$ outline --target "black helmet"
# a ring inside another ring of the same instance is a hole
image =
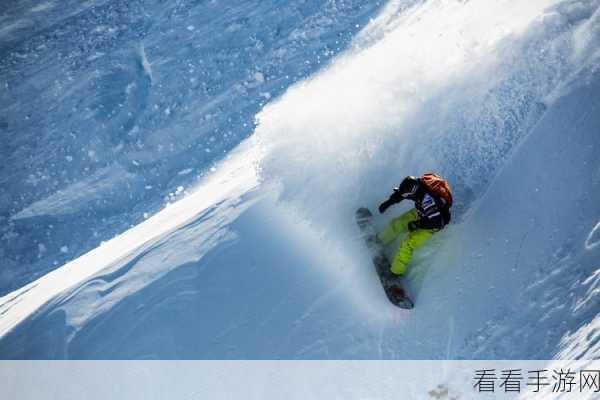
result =
[[[400,194],[403,198],[413,198],[415,195],[419,187],[419,178],[412,176],[406,176],[403,180],[399,186],[398,190]]]

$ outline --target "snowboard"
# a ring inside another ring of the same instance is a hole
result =
[[[355,217],[362,236],[371,254],[375,269],[386,295],[391,303],[401,308],[408,309],[412,309],[414,304],[407,294],[401,283],[401,277],[395,275],[390,271],[391,265],[384,252],[383,245],[376,239],[376,231],[372,221],[373,216],[369,209],[362,207],[356,211]]]

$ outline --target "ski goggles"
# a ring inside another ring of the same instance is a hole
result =
[[[406,192],[401,193],[401,196],[404,198],[408,198],[415,195],[417,191],[418,187],[417,183],[416,185],[415,183],[410,190]]]

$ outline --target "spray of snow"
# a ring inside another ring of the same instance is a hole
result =
[[[595,53],[597,40],[590,39],[597,30],[592,22],[596,19],[598,2],[516,1],[491,3],[487,1],[453,2],[432,1],[418,4],[403,13],[399,2],[391,2],[383,13],[358,35],[351,50],[337,59],[320,74],[298,84],[266,107],[257,117],[256,135],[263,147],[262,180],[279,184],[281,202],[310,223],[326,244],[323,253],[336,256],[337,264],[331,267],[339,280],[351,270],[357,279],[348,290],[355,293],[364,292],[364,287],[355,287],[369,281],[364,266],[369,260],[351,247],[352,240],[360,248],[352,221],[353,211],[361,204],[374,208],[387,196],[402,177],[432,169],[440,172],[450,180],[458,200],[454,208],[455,221],[459,221],[474,200],[480,197],[513,148],[535,125],[549,106],[566,92],[560,89],[581,67],[581,59]]]
[[[360,203],[371,205],[388,195],[391,187],[406,175],[436,168],[451,180],[458,194],[460,208],[474,198],[473,192],[485,188],[490,178],[514,145],[540,117],[547,105],[543,101],[559,84],[573,65],[564,58],[569,55],[574,63],[582,45],[574,46],[575,38],[588,35],[572,29],[573,24],[590,16],[596,8],[591,4],[549,8],[555,1],[486,2],[472,1],[467,3],[430,1],[392,18],[379,17],[357,38],[353,51],[338,59],[321,74],[297,85],[258,114],[256,133],[268,153],[262,165],[262,177],[282,184],[282,198],[302,210],[313,221],[335,227]],[[379,41],[371,42],[375,31],[386,32]],[[390,6],[385,12],[395,16],[395,8]]]
[[[190,195],[121,236],[22,289],[0,299],[0,336],[26,321],[4,338],[11,352],[30,352],[21,343],[41,331],[58,331],[54,325],[75,327],[75,338],[57,338],[68,350],[64,355],[141,356],[150,348],[153,354],[284,358],[343,357],[419,358],[456,357],[503,358],[549,356],[560,346],[565,357],[597,355],[597,257],[596,234],[598,186],[596,153],[598,118],[597,80],[575,92],[572,80],[584,82],[587,72],[593,72],[597,41],[597,2],[511,1],[493,3],[475,0],[468,2],[428,1],[405,10],[395,1],[356,38],[353,49],[318,75],[294,87],[259,113],[256,135],[262,147],[252,149],[250,161],[228,161],[229,168],[218,181],[206,180],[197,195]],[[351,215],[359,203],[374,207],[403,175],[431,168],[440,171],[452,181],[457,196],[456,223],[438,236],[438,253],[427,255],[427,270],[424,275],[419,254],[409,280],[415,291],[419,312],[408,314],[387,304],[362,246],[357,239]],[[214,203],[225,204],[255,187],[254,161],[260,159],[261,191],[278,186],[282,208],[263,200],[237,224],[239,242],[231,249],[221,235],[240,211],[230,210],[203,218],[200,214]],[[185,270],[186,261],[205,260],[220,279],[189,279],[201,265]],[[230,296],[231,271],[244,278],[236,281],[237,291],[247,293],[242,304]],[[163,284],[145,293],[142,288],[159,279]],[[306,271],[316,263],[318,283]],[[175,311],[186,317],[189,325],[171,317]],[[211,259],[205,256],[213,246],[222,250]],[[137,331],[128,328],[133,315],[140,324]],[[177,265],[183,266],[170,279],[165,275]],[[51,318],[64,310],[66,323]],[[56,347],[44,344],[36,348],[51,352]],[[95,318],[110,311],[110,318],[100,321]],[[133,298],[129,308],[115,306]],[[166,325],[175,336],[161,334]],[[544,344],[535,334],[545,330]],[[564,204],[578,204],[575,213]],[[563,182],[571,182],[570,190],[565,192]],[[290,231],[292,240],[279,240]],[[166,297],[170,307],[160,310]]]

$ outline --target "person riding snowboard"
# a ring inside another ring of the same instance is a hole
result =
[[[409,232],[407,236],[401,243],[393,259],[391,267],[391,272],[396,275],[404,275],[412,258],[413,251],[422,246],[432,235],[445,227],[451,220],[450,209],[452,202],[452,194],[448,182],[440,176],[433,173],[426,173],[420,178],[409,176],[405,178],[398,187],[393,189],[391,196],[379,206],[379,211],[382,215],[389,207],[406,199],[414,201],[415,207],[390,222],[386,229],[379,233],[376,237],[385,245],[389,244],[401,234]]]

